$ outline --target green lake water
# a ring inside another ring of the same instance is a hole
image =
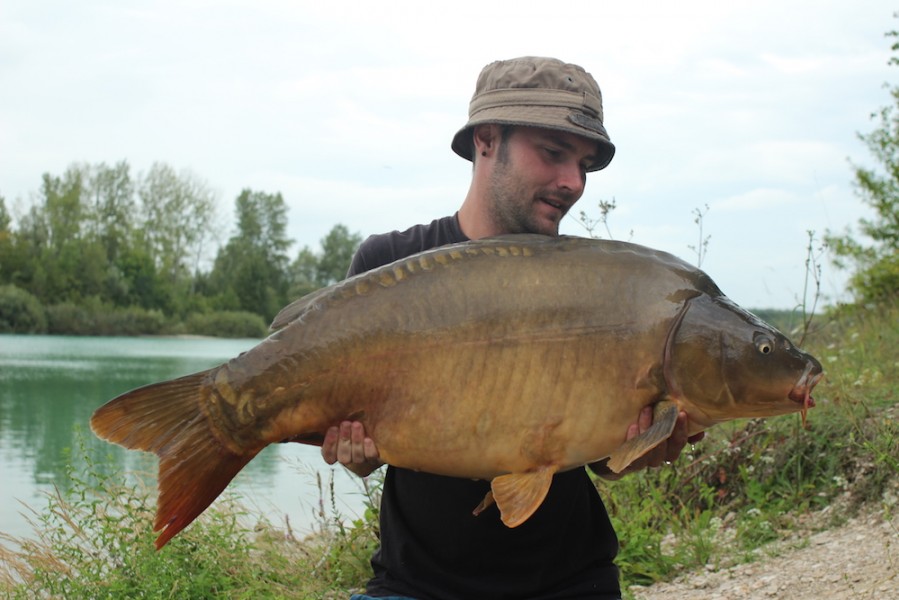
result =
[[[47,504],[43,492],[68,488],[68,469],[84,470],[88,459],[96,465],[130,474],[156,475],[156,456],[138,451],[129,451],[95,438],[90,430],[89,419],[94,410],[108,400],[132,388],[202,370],[221,363],[256,344],[258,340],[36,336],[0,335],[0,531],[16,536],[28,536],[32,530],[23,513],[29,513],[25,505],[39,511]],[[359,513],[363,504],[359,483],[342,469],[325,466],[317,448],[294,444],[276,444],[265,449],[233,481],[228,489],[237,492],[248,511],[266,516],[274,525],[283,525],[287,517],[295,533],[314,529],[319,505],[316,472],[327,482],[333,475],[339,513],[351,517]]]

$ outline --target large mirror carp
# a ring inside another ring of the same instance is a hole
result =
[[[579,238],[518,235],[440,247],[351,278],[308,295],[286,307],[273,322],[274,333],[249,351],[213,369],[126,392],[95,411],[90,424],[100,438],[159,455],[159,496],[155,526],[159,548],[195,519],[261,449],[284,439],[320,445],[327,428],[348,419],[361,421],[388,464],[444,475],[489,480],[504,523],[513,527],[525,521],[541,504],[556,472],[572,469],[610,456],[609,467],[618,472],[671,434],[679,410],[688,412],[692,434],[726,420],[804,412],[814,404],[810,392],[823,374],[818,360],[794,347],[784,335],[730,301],[704,272],[669,254],[630,243]],[[646,405],[654,405],[654,426],[625,444],[626,431]]]

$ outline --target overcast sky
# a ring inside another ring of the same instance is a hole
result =
[[[808,231],[841,230],[867,213],[852,188],[852,165],[872,162],[857,134],[874,128],[869,114],[890,101],[883,84],[897,80],[885,32],[898,27],[892,2],[756,0],[655,2],[590,0],[585,2],[352,2],[148,0],[4,0],[0,5],[0,192],[14,212],[27,205],[44,172],[59,175],[73,162],[108,163],[127,160],[136,176],[157,160],[193,172],[217,191],[227,227],[222,242],[232,233],[234,199],[243,188],[282,193],[289,206],[289,233],[298,246],[313,246],[338,222],[363,235],[403,228],[455,212],[467,191],[471,166],[450,151],[451,136],[466,122],[468,105],[479,70],[493,60],[525,55],[553,56],[582,65],[595,76],[603,90],[607,128],[618,151],[608,169],[592,174],[578,209],[597,217],[599,200],[617,201],[609,220],[612,236],[667,250],[695,263],[699,235],[693,211],[709,207],[703,223],[710,240],[704,268],[734,302],[750,307],[792,308],[802,296]],[[845,276],[825,263],[823,292],[838,297]],[[561,232],[580,235],[587,233],[572,219]]]

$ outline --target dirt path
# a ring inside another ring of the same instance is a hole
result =
[[[892,518],[881,509],[875,509],[852,519],[839,528],[813,533],[800,534],[765,550],[772,555],[750,564],[742,564],[712,572],[701,572],[682,576],[673,582],[657,584],[646,588],[631,588],[637,600],[669,600],[682,598],[692,600],[818,600],[841,599],[899,600],[899,518]]]

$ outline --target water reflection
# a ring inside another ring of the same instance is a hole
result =
[[[209,368],[252,347],[258,340],[227,340],[156,338],[103,338],[0,335],[0,514],[0,531],[22,536],[30,532],[16,499],[40,509],[39,491],[56,487],[65,491],[69,486],[69,468],[76,474],[85,471],[88,459],[99,472],[144,473],[151,484],[156,470],[156,457],[148,453],[125,450],[94,437],[88,422],[93,411],[104,402],[132,388]],[[301,529],[311,526],[319,496],[313,481],[315,471],[332,472],[323,465],[316,448],[290,444],[271,446],[257,456],[232,483],[231,489],[238,489],[250,505],[280,521],[283,513],[294,512],[290,522]],[[333,471],[347,512],[356,513],[362,503],[357,483],[339,469]]]

